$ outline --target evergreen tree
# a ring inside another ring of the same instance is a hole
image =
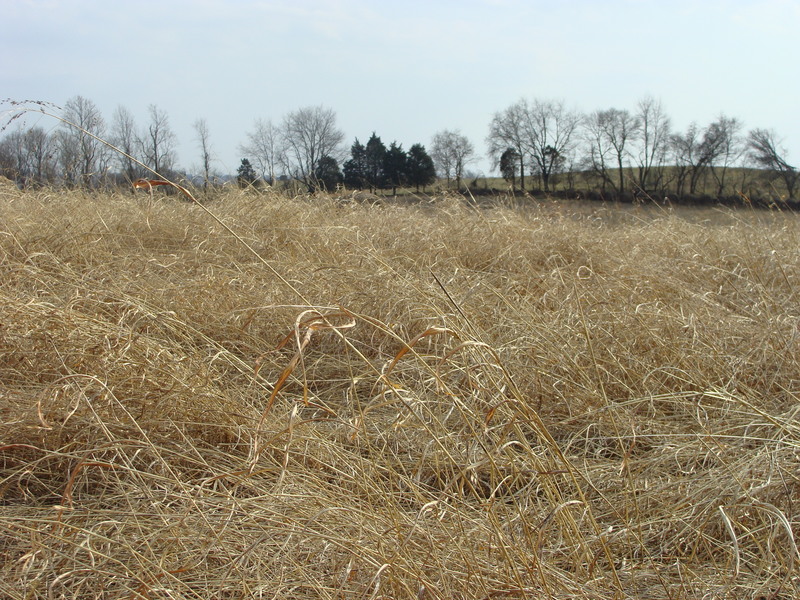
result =
[[[380,138],[373,132],[365,147],[366,175],[366,181],[372,192],[376,189],[384,187],[385,181],[385,177],[383,168],[384,164],[384,158],[386,154],[386,148]]]
[[[436,181],[436,173],[434,164],[432,158],[428,154],[422,144],[415,144],[408,150],[406,165],[406,171],[407,181],[409,185],[414,185],[417,191]]]
[[[386,184],[391,186],[393,191],[393,196],[397,194],[397,187],[404,184],[406,179],[407,161],[407,156],[401,145],[399,145],[395,142],[392,142],[384,157],[384,163],[383,168]]]
[[[244,188],[254,184],[257,179],[257,175],[250,162],[247,158],[243,158],[240,165],[237,170],[237,181],[240,187]]]
[[[319,159],[317,167],[315,171],[315,176],[317,183],[317,187],[324,189],[322,190],[334,191],[341,182],[343,178],[337,162],[333,157],[326,155]]]
[[[503,152],[500,158],[499,168],[504,179],[512,185],[512,190],[515,190],[517,167],[520,160],[518,152],[514,148],[510,147]]]
[[[343,164],[344,178],[344,182],[347,186],[359,189],[364,189],[367,179],[366,150],[363,144],[356,138],[351,148],[351,158]]]

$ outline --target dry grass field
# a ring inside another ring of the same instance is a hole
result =
[[[60,191],[20,192],[6,185],[0,196],[0,599],[42,598],[351,599],[786,599],[800,595],[796,539],[800,523],[800,220],[789,212],[640,208],[548,202],[475,208],[459,197],[381,206],[232,192],[206,204],[221,220],[176,197],[85,194]]]

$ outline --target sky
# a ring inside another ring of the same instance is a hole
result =
[[[374,131],[386,145],[395,140],[406,149],[419,142],[428,148],[436,131],[456,129],[471,140],[479,157],[470,167],[476,173],[492,174],[485,142],[492,116],[521,99],[556,100],[583,113],[610,108],[635,110],[637,102],[648,95],[660,100],[676,131],[684,131],[692,121],[703,127],[722,114],[742,120],[745,129],[772,128],[783,142],[790,163],[800,167],[800,0],[78,0],[0,0],[0,100],[41,100],[60,105],[78,94],[96,103],[109,125],[116,107],[125,105],[143,128],[151,103],[167,113],[177,139],[178,166],[199,171],[200,149],[192,123],[206,119],[217,173],[234,173],[242,157],[240,149],[257,118],[279,124],[288,112],[317,105],[334,110],[348,148],[356,137],[364,143]],[[46,117],[33,115],[25,121],[49,129],[57,126]],[[8,119],[8,104],[0,105],[0,126]]]

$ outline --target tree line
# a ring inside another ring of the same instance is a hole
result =
[[[707,125],[690,124],[685,131],[675,131],[660,101],[646,96],[632,109],[607,108],[586,114],[567,108],[563,101],[522,99],[493,114],[485,141],[489,158],[512,190],[552,192],[557,189],[573,189],[579,176],[588,189],[609,198],[623,198],[640,192],[686,196],[710,194],[720,197],[744,187],[745,171],[754,169],[774,189],[782,188],[789,200],[795,199],[798,177],[774,131],[760,128],[745,132],[741,121],[723,114]],[[275,185],[282,180],[294,182],[312,193],[321,189],[349,188],[397,191],[401,186],[422,189],[440,180],[461,190],[470,165],[478,158],[473,143],[458,131],[443,130],[433,134],[429,152],[422,143],[414,143],[407,151],[394,140],[387,146],[374,131],[365,144],[356,138],[346,151],[344,133],[337,127],[335,111],[318,105],[291,111],[279,123],[258,118],[238,148],[243,157],[236,176],[241,185]],[[150,169],[168,178],[185,178],[176,165],[177,138],[164,111],[153,105],[148,106],[146,124],[138,127],[132,113],[122,105],[116,109],[109,124],[92,101],[78,95],[66,102],[61,113],[65,122],[50,133],[38,126],[10,129],[0,141],[0,171],[21,186],[50,185],[89,187],[131,181],[150,174]],[[192,175],[207,187],[215,178],[209,128],[204,118],[193,123],[201,171]],[[730,182],[736,167],[740,180]],[[99,141],[111,142],[118,152]]]
[[[395,194],[399,186],[412,186],[418,190],[436,181],[437,173],[434,161],[421,143],[414,143],[407,152],[395,140],[387,147],[374,131],[365,145],[356,138],[347,154],[341,151],[344,135],[335,125],[335,112],[323,107],[310,107],[289,113],[279,126],[269,120],[257,119],[252,130],[246,134],[247,140],[239,149],[245,156],[237,172],[239,183],[250,184],[260,181],[273,186],[279,178],[290,179],[300,183],[311,193],[319,189],[334,190],[342,185],[355,189],[368,189],[372,191],[391,188]]]
[[[584,114],[569,109],[561,102],[523,99],[494,114],[486,140],[490,154],[505,179],[525,190],[525,175],[532,176],[545,192],[550,191],[556,181],[566,174],[581,173],[593,179],[596,190],[607,196],[620,197],[638,192],[672,193],[678,196],[699,196],[701,182],[713,181],[714,195],[721,197],[730,191],[728,179],[734,167],[759,169],[770,181],[781,181],[789,199],[794,199],[798,181],[796,168],[789,165],[775,133],[766,129],[753,129],[744,135],[741,121],[723,114],[704,127],[692,122],[685,131],[674,131],[661,102],[651,97],[644,97],[633,110],[611,108]]]
[[[141,128],[137,127],[132,113],[122,105],[116,109],[109,126],[98,107],[92,101],[81,96],[77,96],[67,101],[61,111],[62,123],[51,133],[38,126],[18,128],[9,131],[0,142],[0,173],[22,186],[54,185],[91,188],[121,180],[130,182],[149,173],[148,168],[167,176],[176,175],[176,149],[177,139],[170,125],[167,113],[153,104],[148,107],[148,122]],[[203,120],[198,120],[195,127],[207,135],[207,128]],[[119,149],[116,153],[104,140]]]

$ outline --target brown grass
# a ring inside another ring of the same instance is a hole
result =
[[[476,209],[456,197],[410,206],[341,205],[332,200],[229,193],[208,206],[230,231],[195,205],[173,198],[55,192],[20,193],[3,188],[0,202],[0,598],[27,598],[784,598],[800,594],[795,538],[800,513],[799,341],[800,224],[794,214],[705,210],[670,211],[554,203]]]

